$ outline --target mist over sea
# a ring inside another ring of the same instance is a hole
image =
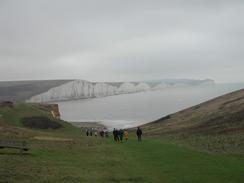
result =
[[[176,88],[171,88],[162,90],[142,92],[141,93],[127,94],[120,95],[101,98],[87,99],[69,101],[57,102],[59,105],[62,119],[67,121],[78,122],[99,122],[109,128],[127,128],[150,122],[169,114],[173,113],[219,96],[237,90],[244,88],[244,83],[239,83],[237,84],[225,84],[207,85],[190,87]]]

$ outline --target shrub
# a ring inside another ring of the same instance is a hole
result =
[[[25,117],[20,120],[23,125],[23,126],[31,128],[40,129],[49,129],[49,128],[53,129],[57,129],[62,127],[63,126],[55,121],[51,120],[47,117],[41,116],[36,116],[34,117]]]

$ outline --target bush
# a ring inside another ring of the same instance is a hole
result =
[[[42,116],[36,116],[34,117],[25,117],[21,119],[21,124],[22,122],[23,126],[31,128],[40,129],[49,129],[49,128],[53,129],[57,129],[62,127],[63,126],[55,121],[53,121],[46,117]]]

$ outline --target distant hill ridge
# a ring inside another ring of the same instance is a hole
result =
[[[141,127],[144,135],[153,136],[157,136],[163,138],[179,141],[181,143],[185,144],[194,148],[201,149],[205,151],[238,154],[244,154],[244,89],[228,94],[192,107],[170,115],[164,117],[156,121],[146,124]]]
[[[240,133],[244,135],[244,88],[235,92],[228,94],[192,107],[162,118],[156,121],[147,124],[143,126],[144,132],[151,135],[164,135],[171,134],[178,135],[176,134],[197,135],[203,135],[240,134]]]
[[[122,94],[129,93],[141,92],[151,90],[158,90],[171,87],[182,87],[211,84],[214,84],[214,81],[209,79],[204,80],[182,79],[167,79],[163,80],[146,81],[136,82],[91,82],[84,80],[53,80],[31,81],[22,81],[0,82],[0,100],[22,101],[37,102],[46,102],[55,101],[70,100],[87,98],[102,97]]]

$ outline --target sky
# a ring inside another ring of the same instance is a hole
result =
[[[92,81],[135,81],[172,78],[204,79],[209,78],[221,83],[230,82],[244,82],[244,0],[85,0],[0,0],[0,80],[31,80],[54,79],[84,79]]]

